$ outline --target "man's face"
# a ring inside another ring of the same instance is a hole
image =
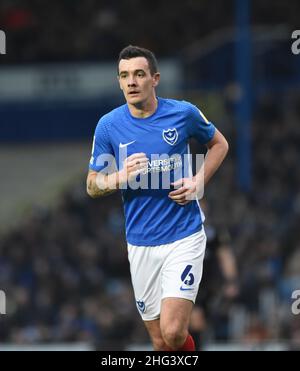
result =
[[[119,63],[119,79],[120,87],[124,94],[126,100],[129,104],[136,105],[146,101],[150,97],[154,95],[154,89],[158,84],[160,75],[156,72],[152,77],[149,67],[147,59],[143,57],[138,57],[127,60],[122,58]]]

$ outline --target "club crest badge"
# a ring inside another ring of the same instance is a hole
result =
[[[173,145],[177,142],[178,138],[178,133],[176,129],[177,128],[175,128],[171,129],[163,130],[162,137],[163,135],[163,138],[168,144]]]
[[[136,301],[138,309],[141,313],[145,313],[146,308],[145,305],[144,301]]]

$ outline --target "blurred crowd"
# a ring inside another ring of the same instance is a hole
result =
[[[145,46],[161,56],[180,55],[181,51],[192,43],[213,32],[228,27],[234,27],[235,18],[234,1],[214,0],[214,7],[209,0],[201,1],[188,0],[184,2],[168,0],[161,1],[155,0],[142,2],[137,0],[120,1],[98,0],[85,0],[84,4],[79,0],[56,0],[49,2],[34,0],[1,0],[0,9],[0,28],[7,33],[7,55],[1,59],[0,63],[15,63],[69,61],[115,59],[121,49],[130,43]],[[255,0],[251,2],[251,21],[255,24],[288,24],[293,29],[298,23],[299,2],[292,0],[288,2],[267,0],[263,2]]]
[[[102,199],[90,200],[85,192],[84,179],[62,194],[60,204],[55,210],[36,209],[24,217],[24,223],[17,229],[0,239],[0,288],[7,293],[7,315],[0,317],[0,341],[20,344],[87,341],[99,349],[124,349],[131,343],[141,344],[149,341],[136,307],[130,281],[120,196],[116,194]],[[223,295],[223,283],[218,274],[208,274],[205,262],[203,282],[200,293],[213,287],[213,294],[207,298],[205,317],[201,313],[201,303],[195,308],[200,310],[193,318],[193,334],[201,336],[201,344],[211,341],[233,341],[258,344],[268,341],[286,341],[290,348],[300,348],[300,320],[291,311],[291,295],[293,290],[300,289],[300,236],[298,231],[300,223],[300,180],[298,166],[300,159],[299,94],[285,94],[282,105],[278,105],[278,98],[264,97],[257,107],[253,125],[253,187],[250,193],[242,193],[236,185],[235,166],[236,161],[234,127],[228,123],[225,133],[231,145],[231,151],[223,166],[207,188],[205,197],[209,208],[206,225],[219,229],[226,227],[231,236],[230,245],[236,260],[238,274],[235,295]]]
[[[55,212],[40,209],[32,211],[32,215],[28,215],[21,228],[2,239],[0,250],[0,283],[7,296],[7,315],[0,318],[0,342],[9,342],[20,344],[55,342],[69,342],[80,341],[111,349],[124,347],[125,340],[134,329],[134,319],[135,303],[129,283],[129,273],[123,231],[123,220],[118,208],[113,204],[118,205],[118,197],[97,201],[91,200],[86,196],[83,183],[79,182],[78,186],[63,195],[61,204]]]
[[[285,341],[291,349],[300,349],[300,318],[291,313],[292,292],[300,287],[300,173],[297,169],[300,161],[300,94],[292,91],[276,95],[261,96],[256,104],[252,128],[253,157],[252,161],[253,183],[250,193],[241,192],[236,183],[236,136],[231,109],[218,126],[228,139],[230,146],[229,156],[204,194],[209,208],[206,229],[227,230],[230,237],[230,248],[235,258],[238,273],[234,290],[228,291],[224,284],[222,275],[209,274],[205,262],[203,281],[199,294],[205,297],[205,290],[210,291],[204,309],[201,300],[197,304],[191,325],[194,336],[201,338],[201,344],[217,341],[233,341],[258,344],[268,341]],[[117,194],[98,200],[89,199],[85,191],[85,178],[61,195],[60,205],[54,210],[40,207],[25,215],[23,224],[0,239],[0,290],[4,290],[7,296],[7,314],[0,317],[0,343],[34,344],[84,341],[92,344],[98,349],[124,349],[131,343],[148,343],[149,339],[136,308],[130,281],[121,200]],[[105,0],[85,0],[84,4],[78,0],[66,0],[47,2],[35,0],[0,0],[0,28],[7,32],[7,54],[0,59],[0,64],[65,61],[79,61],[115,59],[121,48],[131,43],[150,48],[159,56],[178,56],[186,46],[219,28],[232,27],[234,23],[234,1],[217,0],[212,8],[210,1],[195,1],[175,2],[170,0],[145,2],[134,0],[117,2]],[[286,2],[253,0],[252,22],[256,24],[288,23],[292,30],[297,24],[299,11],[299,0]]]
[[[238,284],[240,293],[232,300],[217,300],[211,311],[217,315],[212,318],[213,338],[262,342],[269,340],[285,340],[293,347],[300,349],[300,322],[298,317],[291,313],[292,292],[300,288],[300,238],[297,229],[300,224],[299,192],[300,176],[296,166],[300,158],[299,148],[300,144],[299,110],[300,96],[296,91],[285,91],[278,95],[265,94],[257,103],[252,128],[252,160],[253,182],[251,191],[247,194],[240,191],[236,183],[237,160],[236,155],[236,136],[230,124],[231,116],[227,117],[228,122],[224,133],[230,138],[231,148],[230,154],[214,180],[207,189],[206,194],[211,211],[208,222],[220,228],[227,227],[232,237],[231,245],[235,255],[239,273]]]
[[[204,2],[186,1],[185,3],[168,0],[162,2],[157,0],[142,3],[138,0],[122,1],[117,2],[105,0],[85,0],[84,5],[78,0],[57,0],[47,3],[35,0],[2,0],[0,7],[0,27],[7,32],[9,51],[4,62],[27,62],[91,60],[115,59],[122,48],[130,43],[145,46],[164,56],[182,49],[189,40],[197,39],[205,33],[209,24],[207,17],[203,17],[200,28],[198,14],[206,14],[210,5],[208,1]],[[230,15],[224,11],[229,7],[219,0],[223,15],[220,19],[220,8],[213,8],[210,12],[210,21],[216,25],[221,19],[223,27],[229,21]]]

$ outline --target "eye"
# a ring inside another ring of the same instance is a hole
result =
[[[138,72],[137,76],[140,77],[144,77],[145,74],[142,72]]]

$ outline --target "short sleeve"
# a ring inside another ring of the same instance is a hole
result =
[[[98,172],[108,167],[112,166],[112,162],[114,159],[114,153],[112,145],[110,140],[109,133],[108,123],[103,117],[99,121],[94,134],[92,149],[91,157],[89,165],[90,169]]]
[[[195,106],[189,103],[187,111],[187,129],[188,137],[192,137],[196,139],[199,143],[204,144],[208,143],[213,137],[215,133],[216,128],[211,122],[207,120],[203,113]]]

